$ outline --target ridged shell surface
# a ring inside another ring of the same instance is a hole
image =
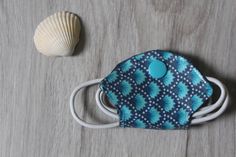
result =
[[[79,37],[81,28],[79,17],[75,14],[69,12],[63,11],[54,14],[48,17],[40,23],[37,27],[35,31],[34,40],[35,45],[38,51],[43,54],[49,56],[67,56],[72,55],[74,50],[76,46],[79,41]]]

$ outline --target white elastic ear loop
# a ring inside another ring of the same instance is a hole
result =
[[[216,118],[222,114],[224,112],[228,105],[229,99],[228,93],[226,87],[220,81],[215,78],[209,77],[207,77],[208,80],[213,83],[217,85],[220,89],[221,93],[220,97],[217,101],[217,102],[211,105],[204,107],[199,111],[193,114],[193,118],[191,122],[192,126],[194,124],[198,124],[215,119]],[[101,89],[98,89],[96,93],[96,98],[97,104],[102,111],[106,114],[110,116],[115,118],[118,117],[117,112],[116,114],[113,110],[112,112],[111,109],[105,105],[102,98],[104,93],[103,92]],[[210,115],[210,113],[216,109],[218,108],[220,109]],[[204,117],[198,117],[200,116],[206,116]]]
[[[208,112],[207,111],[206,116],[198,118],[193,119],[191,122],[191,124],[197,124],[204,123],[204,122],[212,120],[220,116],[226,109],[229,103],[229,94],[227,88],[218,80],[214,78],[208,78],[209,80],[219,86],[219,87],[221,91],[221,95],[220,97],[216,103],[212,105],[219,106],[221,107],[215,112],[211,113],[212,111],[210,110],[212,109],[208,110],[210,108],[207,108]],[[219,102],[219,99],[220,99],[223,94],[224,96]]]
[[[222,106],[215,112],[204,117],[193,119],[191,122],[192,125],[196,124],[200,124],[214,119],[220,116],[226,109],[228,105],[229,101],[229,96],[228,93],[224,101],[223,102]]]
[[[96,84],[98,84],[103,79],[95,79],[97,80],[93,80],[83,83],[77,87],[75,88],[70,97],[70,110],[73,117],[78,123],[85,127],[92,128],[97,128],[95,129],[104,128],[110,128],[119,126],[119,122],[116,122],[108,124],[91,124],[84,121],[78,116],[75,110],[75,97],[77,94],[81,89],[86,87],[89,86]]]
[[[201,108],[201,110],[193,114],[193,117],[196,117],[204,115],[209,113],[213,111],[222,105],[223,102],[226,97],[226,92],[225,87],[218,79],[210,77],[207,77],[208,80],[213,83],[217,85],[220,89],[221,94],[220,95],[219,99],[213,104],[212,105]]]

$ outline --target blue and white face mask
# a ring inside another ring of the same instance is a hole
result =
[[[154,50],[139,54],[125,60],[118,64],[108,76],[103,79],[92,80],[81,85],[74,90],[71,96],[70,103],[71,111],[73,116],[81,125],[92,128],[106,128],[118,126],[123,127],[145,128],[152,129],[180,129],[187,128],[189,125],[202,123],[214,119],[224,112],[228,103],[228,93],[226,87],[217,79],[209,77],[204,77],[188,60],[181,56],[167,51],[159,50]],[[76,112],[75,113],[74,101],[75,96],[80,89],[93,84],[96,84],[99,83],[99,88],[96,94],[96,101],[98,106],[105,114],[118,119],[118,122],[100,125],[89,124],[80,119]],[[211,105],[211,98],[213,94],[213,89],[209,81],[219,86],[221,91],[221,95],[217,102]],[[108,98],[110,105],[104,103],[104,97]]]

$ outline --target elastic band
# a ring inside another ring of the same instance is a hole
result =
[[[193,124],[200,124],[214,119],[220,116],[226,109],[229,103],[229,96],[227,88],[221,83],[222,87],[223,87],[223,91],[220,91],[222,92],[224,91],[225,92],[225,96],[222,100],[222,101],[219,106],[220,106],[218,110],[216,112],[210,113],[213,111],[209,110],[207,109],[209,108],[205,109],[211,112],[207,112],[206,115],[207,116],[197,118],[192,120],[191,123],[191,124],[195,125]],[[216,103],[220,101],[218,101],[214,104],[218,104]],[[218,83],[217,85],[219,85]]]
[[[108,124],[91,124],[84,121],[78,116],[75,110],[75,97],[77,94],[81,89],[86,87],[89,86],[96,84],[98,84],[103,79],[95,79],[97,80],[92,80],[84,83],[75,88],[70,97],[70,110],[73,117],[78,123],[85,127],[92,128],[97,128],[95,129],[104,128],[110,128],[119,126],[119,122],[116,122]]]
[[[191,125],[193,125],[203,123],[214,119],[221,115],[226,109],[228,105],[229,99],[229,97],[227,89],[220,81],[215,78],[209,77],[207,77],[208,80],[213,83],[217,85],[220,89],[221,93],[219,98],[215,103],[202,108],[197,112],[192,115]],[[72,115],[77,122],[83,126],[90,128],[110,128],[119,126],[119,122],[116,122],[108,124],[91,124],[84,121],[78,116],[75,110],[74,101],[75,103],[75,97],[77,94],[81,89],[92,85],[97,84],[103,80],[101,79],[95,79],[97,80],[93,80],[86,82],[75,88],[71,95],[70,100],[70,110],[72,114]],[[118,116],[117,111],[105,105],[104,100],[104,95],[103,91],[99,88],[98,89],[95,98],[96,99],[96,103],[101,110],[103,112],[109,116],[116,119],[119,119],[119,114]],[[217,109],[218,109],[216,112],[212,112]]]
[[[226,89],[225,87],[218,79],[210,77],[207,77],[208,80],[213,83],[217,85],[220,89],[221,93],[219,99],[213,104],[209,106],[204,107],[199,111],[193,114],[193,117],[196,117],[201,116],[205,114],[207,114],[213,111],[222,105],[222,103],[224,100],[226,96]]]

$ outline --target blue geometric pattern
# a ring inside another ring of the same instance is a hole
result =
[[[154,129],[179,129],[188,127],[190,123],[192,115],[195,112],[211,97],[213,90],[210,84],[191,63],[181,56],[175,54],[167,51],[159,50],[153,50],[136,55],[118,64],[108,76],[101,82],[100,87],[104,92],[112,105],[116,106],[120,119],[120,126],[123,127],[147,128]]]

